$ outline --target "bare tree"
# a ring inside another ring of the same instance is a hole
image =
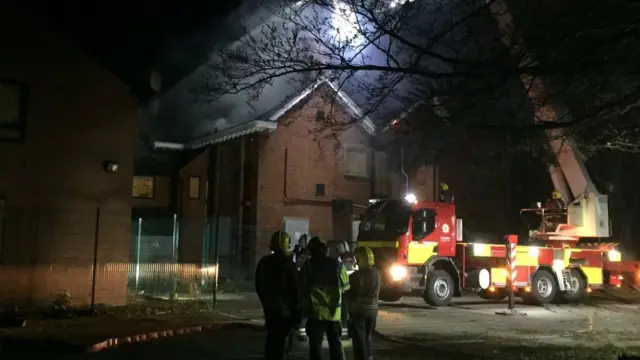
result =
[[[543,130],[559,128],[579,139],[584,149],[597,151],[603,148],[640,151],[640,125],[633,113],[640,103],[640,77],[637,59],[640,52],[639,6],[633,1],[570,0],[559,2],[551,0],[509,1],[510,14],[496,13],[496,0],[424,1],[420,0],[301,0],[267,8],[270,15],[260,27],[252,30],[236,43],[214,56],[207,85],[207,95],[213,98],[226,94],[249,92],[257,96],[264,91],[275,91],[274,82],[286,82],[290,88],[302,88],[321,77],[329,79],[351,95],[367,113],[388,121],[419,101],[431,108],[426,119],[422,111],[415,111],[416,116],[406,116],[410,123],[411,132],[438,127],[440,134],[458,135],[470,129],[482,129],[507,132],[520,138],[535,139],[546,134]],[[535,107],[557,106],[560,102],[565,109],[556,122],[534,121]],[[545,80],[547,92],[533,101],[522,81],[523,77]],[[500,20],[508,14],[509,21]]]

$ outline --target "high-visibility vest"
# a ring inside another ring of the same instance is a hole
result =
[[[350,282],[353,286],[351,291],[357,291],[357,293],[350,294],[349,313],[362,314],[378,309],[378,300],[380,289],[380,275],[377,269],[369,267],[366,267],[358,270],[351,275]]]
[[[314,260],[312,256],[303,266],[301,273],[304,282],[308,284],[308,294],[304,294],[303,312],[306,318],[322,320],[336,321],[340,321],[341,317],[342,297],[344,291],[348,290],[349,286],[349,280],[346,269],[335,259],[328,257]]]

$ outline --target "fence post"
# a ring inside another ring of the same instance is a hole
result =
[[[496,312],[496,314],[503,315],[527,315],[522,313],[517,312],[515,308],[515,298],[514,293],[517,276],[517,265],[516,248],[518,241],[517,235],[508,235],[504,237],[505,245],[505,255],[507,262],[507,273],[508,299],[508,311]]]
[[[99,236],[100,228],[100,218],[101,220],[100,206],[97,206],[96,210],[95,223],[94,242],[94,246],[92,276],[91,300],[90,305],[91,312],[94,313],[95,311],[96,289],[97,287],[98,257]]]
[[[173,219],[172,245],[172,265],[171,263],[172,270],[172,276],[171,287],[169,297],[170,295],[170,302],[173,302],[178,296],[177,292],[178,274],[179,267],[177,261],[177,214],[173,214]]]
[[[140,257],[141,247],[142,224],[142,217],[138,218],[138,224],[136,240],[136,254],[135,277],[135,287],[136,293],[138,293],[140,270],[140,263],[141,255]]]

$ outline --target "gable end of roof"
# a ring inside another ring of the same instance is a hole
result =
[[[308,97],[317,89],[322,85],[326,85],[335,93],[338,100],[346,109],[350,113],[355,117],[359,119],[358,124],[370,135],[374,135],[376,132],[376,126],[370,118],[364,114],[360,107],[343,91],[335,84],[327,79],[321,79],[310,86],[286,103],[269,117],[269,121],[276,121],[286,114],[286,113]]]

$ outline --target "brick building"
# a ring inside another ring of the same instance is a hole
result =
[[[92,299],[97,303],[122,304],[126,298],[126,271],[121,264],[129,260],[131,196],[136,128],[136,103],[123,83],[95,62],[46,29],[25,19],[36,19],[5,12],[0,17],[0,44],[3,50],[0,65],[0,287],[0,303],[29,304],[52,301],[59,292],[68,291],[74,304],[88,304]]]
[[[193,159],[173,174],[173,190],[164,184],[169,183],[168,177],[156,177],[155,200],[146,203],[146,207],[152,207],[154,202],[166,198],[168,193],[176,194],[180,226],[179,261],[194,263],[212,263],[213,241],[208,240],[207,221],[207,183],[211,183],[210,214],[219,209],[219,249],[222,276],[227,268],[237,267],[244,272],[253,268],[256,258],[268,252],[268,238],[276,230],[284,228],[295,238],[303,234],[318,235],[325,239],[335,238],[332,217],[332,199],[344,199],[352,201],[356,209],[363,208],[372,196],[389,196],[389,184],[384,171],[373,171],[375,164],[385,160],[384,154],[374,151],[371,145],[371,138],[375,133],[375,127],[371,119],[365,118],[358,124],[338,133],[332,133],[326,126],[328,121],[348,122],[352,118],[359,117],[359,109],[349,97],[327,81],[321,81],[253,120],[221,130],[204,138],[185,144],[156,142],[156,157],[168,153],[191,151]],[[200,197],[190,196],[197,182]],[[190,184],[181,191],[176,191],[178,184]]]

